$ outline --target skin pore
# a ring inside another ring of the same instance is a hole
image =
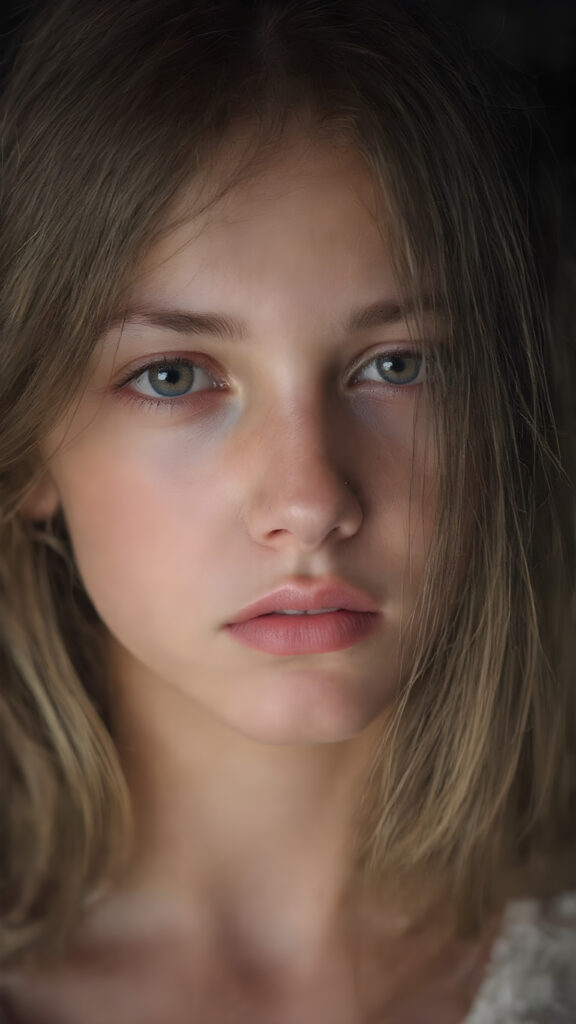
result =
[[[434,456],[430,417],[419,375],[407,385],[384,379],[377,357],[400,351],[418,353],[403,317],[350,326],[358,310],[399,300],[385,239],[376,221],[374,187],[359,157],[349,151],[295,139],[255,178],[238,186],[203,215],[165,234],[145,258],[126,306],[138,315],[112,327],[98,347],[88,388],[45,443],[49,470],[26,511],[50,515],[62,505],[84,584],[108,631],[113,731],[134,799],[137,837],[135,858],[117,888],[88,914],[74,969],[80,972],[95,949],[140,968],[140,978],[170,978],[170,990],[192,999],[200,992],[244,994],[265,1016],[283,1005],[273,1022],[297,1020],[298,1006],[330,1008],[332,1023],[357,1021],[362,987],[392,1002],[413,987],[413,975],[443,984],[442,1021],[460,1020],[477,984],[482,950],[474,946],[455,959],[440,925],[415,937],[394,900],[378,911],[351,898],[349,876],[355,825],[366,770],[402,679],[399,651],[401,628],[414,609],[434,520]],[[240,646],[224,628],[247,605],[287,581],[342,579],[371,596],[382,613],[378,630],[357,645],[324,654],[277,656]],[[144,311],[167,309],[231,317],[242,329],[185,333],[145,322]],[[182,396],[167,403],[168,388],[146,364],[187,358],[178,386]],[[376,963],[388,965],[388,981],[371,982]],[[422,1008],[431,1023],[434,1001],[429,993]]]

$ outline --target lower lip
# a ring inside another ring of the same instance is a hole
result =
[[[275,614],[255,617],[244,622],[231,624],[226,627],[239,643],[263,652],[279,655],[293,655],[331,652],[347,648],[368,637],[378,627],[381,617],[379,613],[365,613],[346,610],[339,610],[315,615],[290,616]]]

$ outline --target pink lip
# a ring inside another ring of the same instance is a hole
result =
[[[371,634],[381,622],[380,608],[366,594],[341,581],[293,582],[281,587],[243,609],[232,623],[227,624],[226,629],[240,643],[258,650],[279,655],[294,655],[335,651],[352,646]],[[335,607],[335,611],[300,617],[275,614],[283,610],[304,611],[324,609]]]
[[[342,581],[293,581],[273,591],[244,608],[231,624],[242,623],[259,616],[266,615],[284,610],[303,611],[331,608],[361,612],[379,612],[379,606],[363,592]]]
[[[341,610],[318,615],[297,617],[268,614],[228,625],[227,630],[239,643],[265,653],[288,656],[336,651],[350,647],[366,638],[377,628],[381,621],[380,613]]]

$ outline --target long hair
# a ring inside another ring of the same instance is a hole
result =
[[[447,890],[459,921],[477,920],[525,874],[537,888],[538,867],[560,860],[576,841],[574,748],[576,728],[573,396],[575,384],[573,327],[563,297],[561,217],[551,161],[517,85],[501,82],[496,67],[475,69],[479,58],[412,7],[382,0],[295,0],[284,3],[232,0],[55,0],[33,20],[22,42],[1,97],[0,380],[0,963],[32,963],[64,949],[84,908],[128,855],[132,837],[130,798],[109,726],[103,628],[78,575],[64,519],[30,522],[21,507],[42,470],[39,448],[48,428],[68,411],[87,379],[90,354],[122,302],[139,261],[162,231],[183,189],[209,180],[212,199],[251,175],[282,142],[295,116],[314,137],[343,142],[362,154],[379,190],[399,288],[436,312],[443,343],[434,347],[429,384],[439,457],[437,524],[405,656],[406,677],[367,782],[356,853],[359,879],[374,887],[398,877],[410,893]],[[244,140],[240,158],[227,176],[219,159],[232,137]]]

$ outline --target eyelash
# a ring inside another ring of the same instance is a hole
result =
[[[146,396],[128,390],[127,385],[143,376],[149,371],[157,367],[192,366],[203,370],[217,380],[213,373],[200,359],[163,355],[126,374],[114,386],[114,392],[124,392],[122,397],[139,405],[168,408],[172,408],[177,404],[192,397],[192,395],[184,395],[171,398],[166,398]],[[396,349],[379,352],[354,370],[353,377],[380,359],[387,356],[391,358],[410,358],[423,359],[423,353],[412,349]],[[395,391],[402,391],[421,382],[417,380],[395,385],[382,381],[383,384]],[[219,390],[225,385],[219,384],[213,388],[204,389],[196,394]]]

